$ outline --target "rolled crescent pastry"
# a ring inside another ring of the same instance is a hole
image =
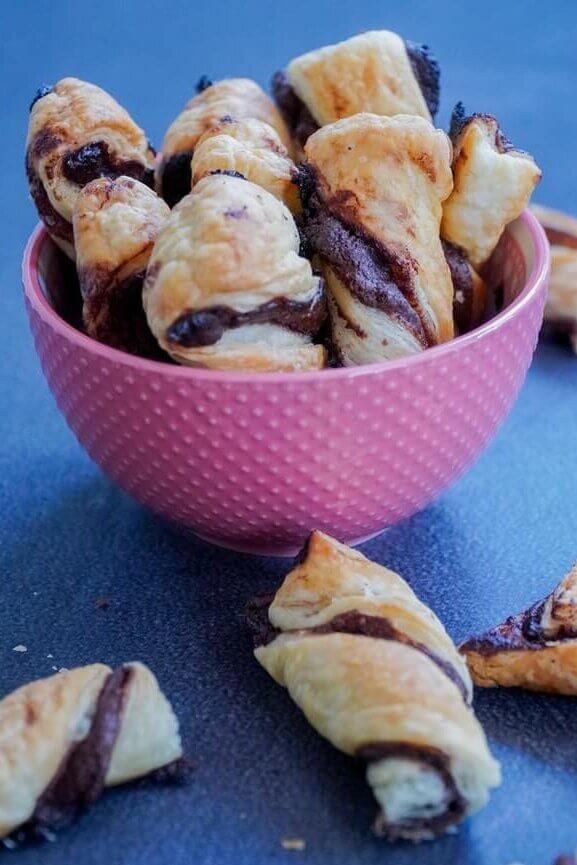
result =
[[[121,784],[163,769],[167,777],[182,770],[182,751],[177,719],[151,671],[141,663],[128,663],[114,671],[102,664],[95,664],[65,672],[25,685],[0,701],[0,838],[20,829],[16,839],[43,834],[66,825],[101,796],[105,787]]]
[[[375,825],[375,830],[391,839],[405,838],[417,841],[434,837],[485,805],[490,789],[500,784],[500,768],[489,752],[485,736],[470,707],[471,681],[454,645],[435,614],[419,601],[403,578],[320,532],[313,532],[297,566],[288,575],[276,595],[254,601],[247,614],[255,635],[255,657],[273,678],[286,689],[315,729],[338,749],[367,761],[367,778],[381,809]]]

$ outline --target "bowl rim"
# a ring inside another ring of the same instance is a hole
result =
[[[227,370],[210,370],[182,365],[175,365],[136,356],[98,342],[75,328],[59,316],[48,301],[41,286],[38,271],[38,261],[42,249],[50,235],[42,223],[38,223],[29,237],[22,259],[22,279],[25,295],[34,310],[46,324],[67,340],[111,363],[120,363],[138,370],[186,380],[202,380],[207,382],[270,383],[327,382],[406,369],[445,357],[498,330],[522,312],[546,283],[550,268],[550,247],[543,229],[536,218],[529,210],[525,210],[518,219],[526,227],[533,247],[534,257],[533,268],[521,293],[507,308],[473,331],[442,344],[428,348],[424,352],[396,359],[358,366],[299,372],[239,372]]]

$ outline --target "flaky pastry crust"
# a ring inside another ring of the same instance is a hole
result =
[[[466,658],[474,683],[483,687],[521,687],[529,690],[577,696],[577,566],[576,564],[549,596],[518,615],[509,617],[505,622],[478,636],[471,637],[460,646],[460,650]]]
[[[203,134],[196,145],[191,165],[192,187],[204,177],[216,173],[225,173],[239,174],[246,179],[262,187],[279,199],[295,214],[300,210],[300,200],[296,181],[297,169],[276,131],[267,123],[253,118],[239,121],[222,121]]]
[[[270,98],[255,81],[243,78],[223,79],[215,83],[205,82],[200,90],[189,102],[167,130],[162,146],[161,157],[156,169],[156,189],[172,207],[191,190],[190,162],[200,137],[208,130],[226,118],[237,120],[254,119],[262,121],[272,126],[289,152],[292,146],[290,135],[278,110]]]
[[[453,338],[453,290],[451,276],[439,238],[441,206],[453,187],[450,167],[451,149],[447,136],[422,118],[402,114],[390,118],[361,113],[323,128],[308,139],[305,149],[309,174],[303,185],[305,218],[304,235],[314,253],[320,257],[331,298],[333,340],[345,366],[398,357]]]
[[[463,107],[460,103],[453,112],[452,127],[454,189],[444,205],[441,231],[443,238],[460,247],[466,252],[473,267],[479,270],[486,262],[495,248],[506,226],[521,214],[542,174],[531,154],[515,149],[503,134],[495,117],[484,114],[466,115]]]
[[[26,146],[26,167],[31,194],[41,217],[54,240],[70,257],[74,258],[72,231],[72,213],[77,196],[84,185],[97,177],[104,176],[112,178],[127,174],[152,186],[155,154],[142,129],[136,125],[128,113],[107,93],[95,85],[73,78],[65,78],[52,87],[40,92],[31,109]]]
[[[318,369],[324,364],[325,351],[311,342],[322,323],[325,309],[322,282],[312,272],[310,263],[299,255],[300,239],[294,220],[286,207],[266,190],[242,178],[222,174],[204,177],[175,208],[161,230],[150,260],[144,290],[144,305],[150,328],[162,347],[181,363],[212,368],[280,371]]]
[[[551,272],[545,309],[545,321],[556,331],[568,337],[574,352],[577,353],[577,219],[568,214],[539,205],[533,205],[531,209],[546,232],[551,248]]]
[[[255,656],[272,677],[288,691],[314,728],[340,750],[368,761],[367,778],[383,810],[376,823],[377,830],[391,838],[421,840],[435,836],[485,804],[489,789],[499,783],[499,767],[489,753],[485,737],[469,706],[471,682],[455,648],[435,614],[422,604],[401,577],[320,532],[313,532],[297,566],[291,571],[274,597],[254,602],[249,609],[249,620],[255,633]]]
[[[80,191],[74,208],[73,223],[79,281],[83,300],[83,318],[87,333],[102,342],[135,354],[150,356],[158,355],[158,346],[147,325],[142,302],[142,289],[146,268],[158,234],[170,211],[165,202],[150,188],[128,176],[112,180],[104,177],[91,182]]]
[[[106,665],[95,664],[65,672],[25,685],[0,701],[0,838],[21,827],[27,832],[41,833],[64,826],[99,796],[105,786],[117,785],[145,775],[180,760],[182,752],[177,719],[151,671],[141,663],[129,663],[113,673]]]

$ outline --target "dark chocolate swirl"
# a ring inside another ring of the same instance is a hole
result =
[[[275,101],[292,136],[302,147],[307,140],[319,127],[311,113],[292,87],[284,70],[279,70],[274,75],[271,82],[271,88]]]

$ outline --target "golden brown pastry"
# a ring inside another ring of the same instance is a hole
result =
[[[142,130],[134,122],[126,111],[108,93],[96,86],[74,78],[65,78],[52,87],[42,88],[32,102],[26,147],[26,170],[31,194],[40,216],[54,240],[70,258],[74,258],[72,223],[72,213],[79,191],[91,180],[104,176],[112,179],[124,174],[152,186],[155,153]]]
[[[313,274],[309,261],[299,255],[299,234],[289,210],[270,193],[253,183],[238,177],[221,174],[206,177],[176,206],[161,230],[149,263],[144,290],[144,305],[149,325],[162,348],[180,363],[211,368],[256,371],[284,371],[318,369],[324,365],[325,350],[312,342],[327,315],[322,280]]]
[[[307,164],[301,172],[301,192],[304,214],[303,237],[309,252],[319,258],[327,285],[334,347],[344,366],[369,363],[411,354],[453,338],[453,285],[439,236],[442,202],[452,190],[450,142],[445,134],[420,117],[401,115],[389,118],[363,113],[321,129],[308,139],[305,149]]]
[[[577,219],[565,213],[534,204],[531,209],[544,228],[551,247],[551,273],[545,310],[545,320],[556,332],[568,336],[574,352],[577,353]]]
[[[520,614],[510,617],[500,625],[478,636],[471,637],[460,646],[460,650],[466,658],[474,683],[483,687],[520,687],[531,690],[570,695],[577,695],[577,565],[576,564],[552,593]]]
[[[128,663],[114,671],[102,664],[95,664],[65,672],[25,685],[0,701],[0,838],[19,830],[15,837],[19,840],[63,827],[99,798],[105,788],[145,776],[165,767],[165,777],[176,776],[183,766],[182,751],[177,719],[151,671],[141,663]]]
[[[480,275],[476,272],[470,263],[466,254],[462,249],[446,241],[442,242],[446,260],[450,270],[453,287],[453,311],[455,330],[455,335],[462,335],[469,332],[484,322],[488,314],[489,292],[487,285]]]
[[[74,242],[76,249],[78,274],[83,301],[83,318],[87,333],[99,341],[134,354],[150,357],[160,356],[159,347],[147,324],[142,301],[142,290],[146,268],[157,236],[170,211],[167,205],[153,190],[136,180],[123,176],[116,179],[100,178],[90,183],[81,190],[76,200],[73,213]]]
[[[216,125],[224,118],[239,120],[252,118],[266,122],[275,129],[285,147],[291,149],[291,139],[280,114],[272,101],[256,82],[245,78],[227,79],[214,83],[203,77],[197,86],[197,92],[174,121],[167,131],[162,145],[161,158],[156,171],[156,189],[172,208],[191,189],[191,160],[196,146],[200,138],[207,130]]]
[[[450,135],[453,145],[454,190],[443,206],[442,235],[444,239],[462,248],[475,269],[480,269],[490,257],[507,225],[519,216],[527,204],[535,186],[541,178],[541,172],[531,155],[514,148],[502,132],[495,117],[485,114],[466,115],[463,105],[459,103],[453,112]]]
[[[300,201],[297,184],[298,171],[276,131],[268,123],[253,118],[239,121],[223,120],[202,135],[195,148],[191,166],[193,186],[204,177],[214,173],[236,174],[262,187],[281,200],[294,214],[300,210]]]
[[[365,112],[386,116],[401,114],[414,114],[429,120],[436,115],[439,101],[439,66],[426,46],[409,42],[392,32],[384,30],[366,32],[340,43],[313,51],[293,60],[286,69],[275,74],[272,85],[274,96],[288,126],[296,141],[303,146],[310,135],[320,127],[346,117]]]
[[[486,804],[489,789],[500,783],[500,768],[490,754],[484,734],[470,707],[471,683],[465,666],[438,618],[417,598],[403,578],[320,532],[313,532],[297,564],[274,596],[258,599],[249,606],[248,619],[255,636],[255,657],[277,682],[284,686],[315,729],[338,749],[367,761],[367,779],[381,808],[375,827],[377,832],[390,838],[427,839],[440,834]]]

